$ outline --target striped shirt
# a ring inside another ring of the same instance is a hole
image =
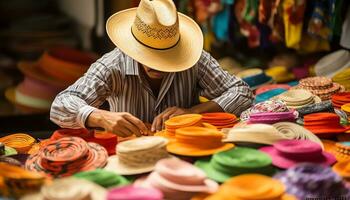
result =
[[[229,74],[221,68],[216,60],[203,50],[200,60],[191,68],[182,72],[168,73],[163,79],[158,96],[154,95],[147,81],[141,76],[138,62],[125,54],[117,48],[112,51],[104,55],[94,63],[91,66],[84,76],[79,79],[72,85],[56,96],[51,108],[50,119],[61,127],[68,128],[72,128],[85,127],[85,122],[91,112],[97,108],[106,100],[108,101],[112,112],[128,112],[145,122],[151,123],[156,116],[169,107],[189,108],[199,103],[199,96],[203,96],[217,103],[224,111],[238,115],[243,111],[250,107],[253,101],[252,93],[247,84],[240,79]]]

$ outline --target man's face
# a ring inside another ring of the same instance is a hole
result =
[[[163,72],[155,70],[143,65],[144,70],[148,77],[152,79],[161,79],[167,75],[167,72]]]

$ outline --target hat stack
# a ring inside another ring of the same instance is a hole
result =
[[[307,140],[283,140],[276,143],[272,146],[264,147],[260,148],[260,151],[267,153],[271,156],[273,165],[282,169],[286,169],[303,162],[308,162],[321,164],[326,165],[331,165],[336,162],[336,158],[331,154],[323,151],[321,146],[317,143]]]
[[[162,131],[155,134],[155,136],[164,136],[168,138],[174,138],[175,134],[175,131],[179,128],[187,127],[192,126],[202,126],[202,115],[198,114],[184,114],[186,115],[181,115],[173,117],[165,121],[165,131]]]
[[[126,185],[130,184],[130,182],[125,178],[113,172],[108,171],[103,169],[96,169],[96,170],[80,172],[73,175],[73,177],[80,179],[84,179],[95,183],[105,188],[109,188],[114,187]]]
[[[193,157],[202,156],[208,156],[221,151],[225,151],[230,149],[234,147],[234,144],[226,144],[221,141],[224,135],[223,133],[217,130],[211,128],[201,127],[186,127],[184,128],[180,128],[176,130],[175,139],[168,144],[167,147],[168,152],[179,155],[188,156],[195,156]]]
[[[333,95],[332,96],[331,101],[332,99],[332,103],[335,108],[340,109],[342,105],[350,103],[350,92],[344,92],[340,93],[337,93]]]
[[[271,77],[266,75],[264,71],[258,68],[251,68],[253,69],[248,69],[240,72],[236,75],[239,77],[244,81],[250,86],[252,90],[254,90],[259,87],[267,84],[272,83],[273,79]]]
[[[340,117],[334,113],[312,113],[314,114],[309,114],[304,116],[304,127],[309,130],[315,134],[319,136],[330,136],[330,135],[343,133],[347,131],[347,129],[340,124]]]
[[[346,68],[348,69],[345,69],[334,75],[332,79],[334,82],[344,86],[347,91],[350,91],[350,68]]]
[[[281,112],[281,113],[285,112],[289,112],[289,110],[284,102],[283,102],[279,100],[270,100],[262,102],[256,104],[250,108],[245,111],[240,115],[240,119],[244,121],[245,121],[249,120],[251,115],[253,114],[264,113],[277,113]]]
[[[224,184],[220,186],[218,192],[204,199],[207,200],[234,200],[238,199],[243,200],[252,200],[256,199],[273,200],[296,200],[295,197],[286,193],[284,184],[277,180],[267,176],[259,174],[245,174],[241,175],[228,179]]]
[[[296,109],[299,115],[299,117],[302,117],[308,114],[316,113],[321,112],[335,112],[331,101],[322,101],[322,102],[309,105]]]
[[[213,125],[217,128],[219,129],[228,128],[232,128],[239,120],[234,114],[226,113],[205,113],[203,114],[202,115],[202,119],[203,123],[207,123]]]
[[[21,133],[15,133],[17,134],[13,134],[6,136],[0,138],[0,142],[4,144],[6,146],[14,148],[18,153],[20,153],[24,154],[28,152],[35,143],[36,141],[34,138],[27,134]]]
[[[92,130],[84,129],[86,128],[82,128],[80,129],[61,129],[57,130],[51,135],[50,140],[54,141],[65,137],[79,137],[83,139],[88,142],[91,142],[96,143],[102,146],[107,150],[109,156],[110,155],[114,155],[115,153],[116,148],[115,148],[118,142],[118,139],[116,135],[111,133],[105,132],[101,132]]]
[[[53,177],[60,177],[69,176],[81,171],[93,170],[97,168],[101,168],[105,166],[107,162],[108,155],[106,151],[103,147],[98,144],[94,143],[86,143],[83,139],[76,137],[65,137],[58,140],[50,142],[42,148],[35,154],[30,155],[25,164],[25,169],[32,171],[41,172]]]
[[[350,55],[349,51],[342,49],[339,50],[331,53],[325,56],[318,61],[315,65],[315,72],[317,76],[323,76],[331,78],[332,76],[345,69],[349,67],[350,67]]]
[[[196,161],[195,165],[200,168],[206,173],[208,177],[220,183],[224,182],[234,176],[242,174],[252,173],[256,173],[268,175],[272,175],[276,172],[272,165],[272,161],[270,157],[266,154],[257,150],[249,148],[243,147],[237,147],[231,150],[218,153],[213,155],[211,159],[204,159]]]
[[[164,200],[162,192],[157,189],[151,188],[146,188],[131,186],[124,186],[122,187],[117,187],[112,189],[108,191],[107,195],[106,200],[141,200],[139,199],[146,200]]]
[[[295,87],[298,89],[304,89],[309,91],[313,94],[321,98],[321,100],[330,100],[332,95],[338,92],[342,92],[345,91],[345,87],[337,83],[332,82],[332,79],[325,77],[308,77],[310,78],[306,78],[299,81],[299,85]]]
[[[201,192],[206,193],[212,193],[216,192],[219,186],[217,183],[207,178],[204,172],[191,164],[181,160],[177,158],[170,158],[161,160],[156,164],[155,169],[151,174],[144,178],[137,179],[134,184],[135,186],[142,187],[151,188],[155,188],[163,192],[165,199],[173,200],[182,199],[189,199],[196,194]]]
[[[123,142],[117,145],[116,150],[116,155],[108,157],[108,163],[104,169],[114,172],[120,175],[130,175],[141,174],[149,172],[153,170],[157,162],[162,159],[170,156],[166,150],[166,145],[168,144],[168,140],[166,138],[157,136],[149,136],[145,137],[141,137]]]
[[[288,71],[287,67],[283,66],[275,66],[266,70],[265,73],[269,76],[271,76],[275,82],[279,83],[283,83],[291,81],[295,79],[294,74]]]
[[[102,187],[92,182],[86,180],[74,178],[74,177],[67,178],[55,179],[51,184],[45,185],[41,188],[40,192],[36,193],[29,194],[21,198],[21,200],[50,200],[54,199],[81,200],[91,199],[96,200],[106,200],[107,191]]]
[[[346,199],[350,198],[350,191],[344,184],[340,176],[333,172],[331,168],[327,166],[309,163],[302,163],[304,164],[297,165],[285,171],[278,174],[273,177],[284,183],[286,187],[286,191],[290,194],[295,195],[298,199],[313,198],[328,198],[333,199],[336,197],[341,197]]]
[[[301,89],[292,89],[290,90],[285,92],[273,98],[274,99],[283,101],[287,106],[288,108],[293,109],[297,109],[306,106],[321,102],[321,99],[318,97],[309,92],[309,91]]]

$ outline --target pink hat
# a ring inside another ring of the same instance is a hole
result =
[[[323,152],[322,147],[318,144],[312,141],[308,140],[283,140],[276,143],[272,146],[263,147],[259,149],[271,156],[273,165],[284,169],[289,168],[299,163],[305,162],[318,163],[318,164],[331,165],[335,163],[336,161],[335,157],[331,153]]]
[[[120,187],[112,189],[108,192],[106,200],[141,200],[139,199],[146,200],[161,200],[163,199],[163,195],[159,190],[150,188],[142,188],[131,186],[123,186],[125,187]]]
[[[136,181],[134,185],[138,186],[150,188],[156,188],[163,192],[166,199],[190,199],[194,195],[199,192],[210,193],[214,193],[218,188],[218,184],[212,180],[208,179],[203,171],[191,164],[174,157],[170,158],[161,160],[156,164],[155,171],[151,173],[148,177],[142,178]]]

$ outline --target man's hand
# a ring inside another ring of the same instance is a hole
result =
[[[112,112],[100,110],[94,110],[90,115],[87,120],[87,125],[91,127],[100,127],[105,129],[106,131],[114,133],[122,137],[126,137],[130,136],[134,134],[137,136],[148,135],[148,130],[144,123],[140,120],[129,113],[125,112]]]
[[[172,107],[168,108],[156,117],[154,118],[151,129],[152,132],[161,131],[163,128],[164,130],[164,122],[170,118],[178,115],[187,114],[191,113],[192,112],[188,109],[186,109],[175,107]]]

